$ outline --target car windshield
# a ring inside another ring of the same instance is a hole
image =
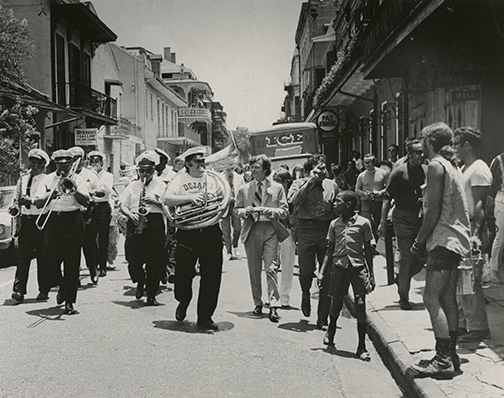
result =
[[[15,192],[15,186],[11,186],[13,187],[4,187],[0,188],[0,210],[7,210],[13,204]]]

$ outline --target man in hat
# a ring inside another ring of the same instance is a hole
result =
[[[159,306],[156,296],[160,282],[165,274],[165,242],[166,238],[165,227],[165,218],[161,202],[161,198],[165,190],[165,183],[155,175],[155,167],[159,162],[159,156],[153,151],[146,151],[137,157],[135,162],[137,166],[140,179],[132,181],[124,190],[120,196],[121,212],[128,217],[125,245],[125,256],[128,263],[128,271],[133,282],[137,283],[136,292],[136,299],[140,300],[146,290],[148,306]],[[143,215],[141,208],[146,211]]]
[[[37,263],[37,275],[39,290],[36,300],[44,300],[48,299],[48,293],[51,287],[48,271],[44,264],[42,255],[44,232],[38,229],[36,225],[36,221],[42,211],[35,206],[36,193],[40,183],[46,175],[43,172],[45,167],[49,165],[50,161],[49,156],[42,149],[33,149],[28,153],[29,169],[28,173],[21,175],[16,187],[15,204],[15,210],[20,212],[18,220],[21,224],[18,234],[19,253],[13,289],[12,298],[18,302],[22,302],[26,293],[27,284],[31,259],[35,256]]]
[[[89,203],[87,208],[82,208],[85,227],[84,231],[84,235],[82,243],[82,249],[86,262],[87,267],[89,270],[92,283],[97,285],[99,277],[99,273],[97,265],[97,243],[96,245],[97,235],[95,209],[95,199],[99,197],[103,197],[108,193],[106,188],[95,173],[84,167],[83,161],[85,154],[84,150],[78,146],[74,146],[68,150],[74,155],[73,161],[77,162],[76,173],[82,176],[88,185],[89,199]]]
[[[192,281],[196,274],[195,263],[199,261],[201,276],[197,311],[198,315],[197,325],[201,328],[207,330],[218,330],[218,325],[211,319],[217,305],[220,288],[223,258],[222,247],[222,233],[217,220],[213,225],[198,229],[185,230],[179,229],[176,234],[177,246],[175,252],[176,267],[175,276],[175,298],[179,303],[175,314],[178,321],[184,321],[192,296]],[[202,206],[206,200],[205,194],[218,195],[220,188],[213,179],[205,179],[205,156],[206,152],[204,147],[196,147],[187,150],[184,154],[186,172],[178,173],[167,188],[164,197],[165,204],[169,206],[193,205]]]
[[[100,197],[96,196],[94,199],[94,217],[96,221],[97,248],[96,255],[99,272],[99,276],[103,277],[107,275],[107,255],[109,243],[109,231],[111,219],[111,214],[110,197],[113,192],[113,175],[104,169],[105,155],[99,151],[93,151],[88,154],[88,158],[90,163],[90,168],[98,177],[104,187],[104,196]]]
[[[44,262],[47,266],[51,275],[57,279],[51,284],[60,286],[57,296],[57,304],[65,303],[65,314],[77,314],[73,305],[76,301],[77,292],[79,281],[79,273],[82,241],[84,230],[84,224],[81,212],[81,207],[87,207],[89,200],[87,184],[84,178],[78,174],[69,175],[73,165],[73,154],[67,150],[58,150],[53,153],[52,158],[56,165],[56,171],[44,177],[38,186],[36,204],[37,208],[43,208],[46,203],[52,211],[48,215],[47,223],[45,227],[44,244],[43,248]],[[71,178],[75,189],[63,193],[60,183],[62,178]],[[60,268],[62,261],[64,265],[62,276]]]

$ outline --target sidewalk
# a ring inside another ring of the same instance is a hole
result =
[[[451,380],[413,379],[406,375],[406,369],[412,364],[417,363],[422,359],[433,358],[435,341],[428,313],[423,304],[422,297],[425,280],[425,270],[415,276],[412,281],[410,295],[413,311],[404,311],[399,308],[396,284],[387,286],[386,260],[384,256],[379,255],[374,258],[374,265],[377,287],[368,297],[369,335],[385,363],[407,395],[413,397],[504,397],[504,285],[495,285],[483,290],[488,302],[486,306],[492,338],[479,344],[460,346],[457,350],[462,362],[462,374],[456,376]],[[385,253],[382,246],[380,253]],[[354,304],[349,300],[350,307]]]

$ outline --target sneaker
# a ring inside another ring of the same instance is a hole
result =
[[[452,379],[454,376],[454,369],[452,361],[448,358],[444,359],[437,355],[435,355],[432,359],[421,364],[415,365],[409,367],[408,371],[413,378],[423,378],[430,377],[436,379]]]
[[[480,342],[491,337],[489,328],[484,330],[476,330],[470,331],[464,335],[460,336],[459,338],[459,342],[464,343],[469,343]]]
[[[235,248],[233,249],[234,255],[237,259],[238,258],[240,257],[240,253],[238,249],[239,248]]]
[[[233,260],[234,258],[232,253],[227,253],[227,258],[228,262],[229,260]]]

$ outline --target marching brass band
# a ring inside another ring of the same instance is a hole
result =
[[[140,301],[146,294],[146,305],[157,306],[156,296],[161,282],[166,284],[170,242],[177,242],[172,256],[175,260],[174,297],[179,303],[175,316],[178,321],[184,320],[193,295],[192,282],[198,271],[201,278],[197,310],[197,325],[206,330],[218,330],[212,318],[217,305],[221,281],[223,257],[223,240],[220,225],[221,218],[228,210],[232,190],[223,174],[205,168],[205,148],[200,147],[188,149],[178,160],[182,159],[184,168],[177,170],[165,169],[169,156],[160,150],[147,150],[135,159],[138,178],[128,184],[119,197],[115,196],[112,175],[103,170],[105,154],[94,150],[87,155],[92,167],[84,167],[85,151],[78,146],[67,150],[57,150],[51,155],[57,170],[47,175],[42,172],[50,162],[49,156],[39,148],[29,152],[30,171],[20,177],[16,189],[16,199],[10,214],[19,220],[19,254],[12,296],[18,303],[24,300],[30,262],[35,255],[37,259],[39,292],[36,300],[48,300],[50,288],[59,287],[56,299],[58,305],[65,303],[65,314],[78,313],[74,307],[80,282],[79,275],[82,248],[93,285],[97,283],[99,276],[106,276],[109,225],[111,220],[110,199],[118,200],[120,211],[127,220],[125,238],[125,255],[131,280],[136,284],[135,298]]]

